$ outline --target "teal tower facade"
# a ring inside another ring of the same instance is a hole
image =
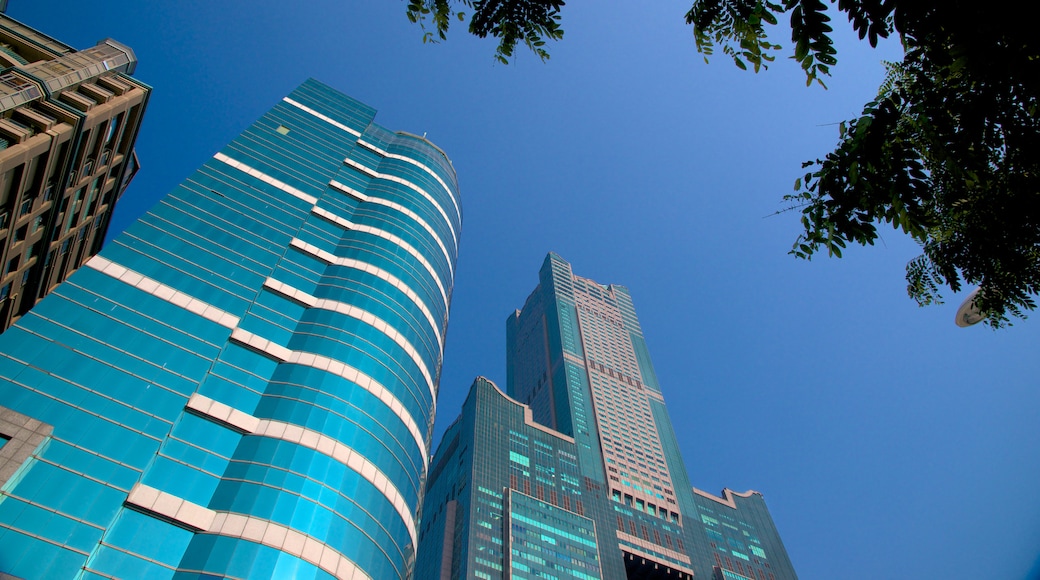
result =
[[[460,417],[446,433],[434,457],[420,537],[417,569],[427,578],[549,578],[767,580],[793,580],[797,577],[761,494],[757,492],[710,494],[691,486],[629,291],[618,285],[605,286],[573,274],[570,263],[551,253],[540,270],[540,282],[523,307],[507,319],[507,393],[480,378],[474,385]]]
[[[528,407],[508,397],[486,378],[478,378],[471,388],[458,419],[447,429],[437,450],[431,471],[420,533],[420,547],[415,578],[434,579],[465,578],[509,578],[522,579],[549,578],[586,580],[604,577],[594,521],[585,511],[596,501],[586,493],[573,438],[534,422]]]
[[[0,573],[22,578],[408,578],[414,569],[418,527],[462,217],[456,174],[447,156],[423,137],[384,129],[373,121],[376,110],[311,79],[281,100],[0,337]]]

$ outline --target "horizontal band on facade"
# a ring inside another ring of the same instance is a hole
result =
[[[442,178],[426,165],[412,158],[387,152],[368,142],[360,139],[362,133],[286,96],[283,101],[331,125],[359,138],[358,144],[384,157],[403,161],[411,164],[423,170],[436,180],[443,188],[452,202],[459,220],[461,223],[461,210],[457,200],[449,187]],[[377,175],[372,175],[384,178],[391,178],[392,176]],[[401,180],[402,184],[409,185],[405,180]],[[417,186],[411,185],[415,190]]]
[[[693,576],[693,569],[685,568],[678,563],[681,562],[687,565],[691,565],[691,559],[686,554],[660,546],[631,534],[616,530],[617,539],[626,543],[621,545],[621,549],[652,561],[660,562],[660,563],[687,573]],[[659,555],[655,555],[651,552],[658,552]],[[667,560],[661,557],[666,556]]]
[[[227,328],[233,329],[238,326],[240,318],[199,300],[191,296],[111,261],[100,255],[96,255],[84,264],[93,269],[137,288],[142,291],[203,317]]]
[[[449,308],[449,301],[442,281],[430,262],[417,250],[407,242],[401,238],[384,230],[367,225],[354,223],[316,205],[312,209],[313,214],[344,229],[370,234],[390,242],[404,250],[425,267],[431,278],[435,283],[442,297],[446,312]]]
[[[442,216],[449,229],[452,236],[454,245],[458,247],[458,237],[454,228],[447,214],[438,202],[427,192],[423,189],[409,181],[390,174],[384,174],[374,170],[352,159],[347,158],[343,160],[345,164],[372,178],[388,180],[405,186],[420,194],[435,207]]]
[[[411,210],[401,205],[391,201],[376,197],[367,195],[356,190],[335,180],[331,180],[329,185],[335,189],[352,197],[362,202],[369,202],[385,206],[400,212],[404,214],[418,224],[427,231],[443,252],[450,275],[453,277],[453,262],[446,247],[440,237],[427,222]]]
[[[456,213],[460,222],[462,218],[459,204],[451,190],[441,177],[426,165],[416,160],[406,156],[390,153],[362,139],[358,139],[358,144],[383,157],[403,161],[413,165],[423,170],[436,180],[442,187],[448,195],[455,207]]]
[[[330,180],[329,185],[334,188],[354,198],[358,201],[363,202],[369,201],[370,196],[346,185],[336,180]]]
[[[341,362],[322,355],[291,350],[240,328],[232,330],[231,340],[258,352],[278,362],[303,365],[325,371],[344,378],[370,393],[386,405],[403,423],[415,440],[417,447],[422,455],[424,470],[429,467],[429,459],[424,437],[415,420],[395,396],[379,382],[360,371]],[[431,417],[434,412],[435,400],[431,405]]]
[[[264,288],[284,297],[299,303],[309,308],[315,308],[340,313],[363,322],[374,328],[392,340],[406,352],[422,373],[429,389],[432,400],[436,400],[436,391],[432,375],[425,362],[415,348],[403,335],[384,320],[360,308],[344,302],[326,299],[320,299],[269,277],[264,284]]]
[[[303,559],[339,579],[348,580],[371,579],[364,571],[348,558],[333,548],[306,534],[272,521],[243,514],[213,510],[144,484],[136,483],[129,494],[125,503],[138,510],[168,520],[197,532],[239,538],[264,545]]]
[[[222,423],[236,422],[246,434],[277,439],[300,445],[324,454],[359,474],[376,488],[395,508],[409,532],[413,546],[417,545],[417,535],[415,521],[402,494],[384,473],[361,453],[331,437],[305,427],[285,422],[259,418],[204,396],[196,393],[189,400],[186,407],[201,415],[209,417]]]
[[[297,238],[290,241],[290,246],[327,264],[346,267],[367,272],[387,282],[405,294],[422,312],[428,321],[436,337],[439,347],[443,349],[443,340],[440,328],[428,307],[418,295],[405,283],[385,270],[361,261],[347,258],[342,258]]]
[[[694,487],[692,488],[694,493],[703,497],[719,503],[733,509],[738,509],[734,497],[748,498],[754,495],[761,495],[759,491],[749,490],[745,492],[735,492],[727,488],[722,489],[724,497],[719,497],[707,492]]]
[[[362,133],[329,117],[292,99],[284,96],[283,101],[301,110],[344,131],[349,133],[355,137],[360,137]]]
[[[214,155],[214,159],[222,162],[280,190],[311,204],[317,203],[317,198],[249,166],[222,153],[219,152]]]

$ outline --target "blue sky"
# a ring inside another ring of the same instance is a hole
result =
[[[421,30],[406,20],[404,0],[106,2],[86,11],[78,1],[10,0],[9,14],[80,49],[110,36],[133,47],[140,60],[136,76],[155,88],[137,148],[144,168],[120,203],[114,227],[120,230],[305,78],[314,77],[379,109],[377,122],[390,129],[426,134],[452,157],[463,193],[464,229],[439,401],[438,435],[454,418],[476,374],[504,385],[505,319],[533,290],[541,262],[550,249],[571,262],[577,274],[631,289],[694,486],[710,491],[757,489],[764,494],[801,578],[1038,578],[1040,543],[1040,414],[1040,314],[1005,331],[954,327],[953,314],[964,295],[948,296],[948,305],[920,309],[905,295],[904,268],[918,248],[895,231],[884,231],[876,248],[851,248],[842,260],[799,261],[786,254],[800,227],[795,213],[775,215],[805,160],[824,155],[837,142],[837,122],[855,116],[881,82],[881,59],[900,57],[894,42],[872,51],[836,22],[839,63],[827,90],[807,87],[796,64],[783,60],[759,75],[741,71],[720,57],[705,65],[683,20],[684,2],[573,2],[564,9],[565,40],[552,46],[548,64],[522,51],[512,66],[494,64],[494,42],[471,38],[460,26],[445,44],[423,45]]]

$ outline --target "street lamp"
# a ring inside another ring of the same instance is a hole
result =
[[[958,309],[955,316],[955,322],[958,327],[966,327],[974,325],[980,322],[986,318],[984,314],[977,306],[974,301],[981,288],[977,288],[971,292]]]

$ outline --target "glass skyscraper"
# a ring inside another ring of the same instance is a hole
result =
[[[424,578],[589,578],[794,580],[796,575],[760,493],[737,494],[725,489],[721,498],[691,487],[630,295],[624,286],[604,286],[573,274],[569,263],[551,253],[541,269],[539,286],[507,323],[507,396],[483,378],[475,382],[459,419],[449,428],[434,457],[421,530],[417,568]]]
[[[405,578],[412,570],[461,221],[457,179],[446,154],[420,136],[386,130],[373,122],[375,110],[310,79],[218,153],[0,337],[0,572],[23,578],[186,578],[230,576],[240,578]]]

